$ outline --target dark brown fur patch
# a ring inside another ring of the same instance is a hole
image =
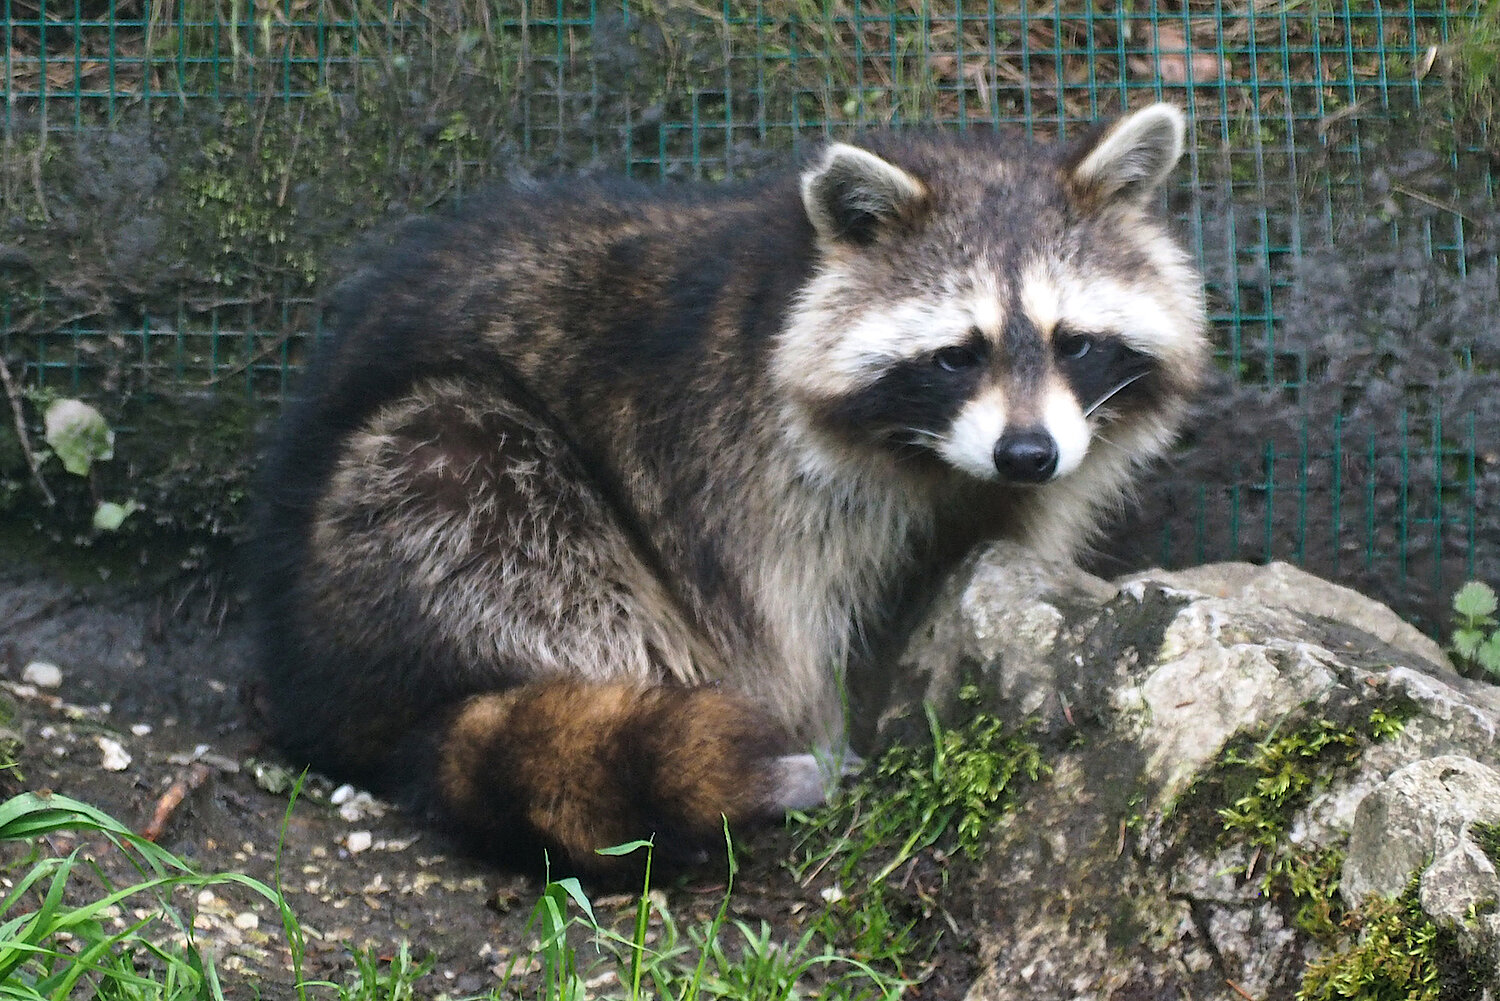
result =
[[[439,776],[443,807],[460,827],[477,834],[483,851],[505,854],[505,845],[540,845],[548,850],[554,866],[606,876],[615,866],[596,850],[638,839],[653,839],[657,860],[669,866],[697,863],[723,845],[722,826],[726,818],[732,828],[775,818],[776,756],[785,752],[788,741],[774,722],[748,701],[716,690],[560,681],[531,683],[506,693],[471,698],[451,723],[441,749]]]

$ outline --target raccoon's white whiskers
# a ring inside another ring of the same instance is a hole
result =
[[[1105,403],[1132,384],[1145,376],[1149,372],[1141,371],[1127,377],[1112,388],[1087,408],[1082,415],[1086,418],[1092,415]]]
[[[919,428],[910,427],[902,429],[899,438],[902,444],[913,445],[922,445],[922,438],[934,441],[941,441],[944,437],[937,432]]]

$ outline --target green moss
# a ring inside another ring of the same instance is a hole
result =
[[[1336,775],[1351,769],[1369,745],[1399,735],[1412,710],[1405,702],[1394,701],[1370,707],[1349,707],[1344,720],[1321,718],[1271,731],[1256,738],[1246,738],[1229,745],[1218,764],[1195,788],[1196,797],[1220,800],[1215,812],[1220,822],[1222,843],[1240,843],[1266,851],[1280,846],[1297,812]]]
[[[1477,998],[1483,977],[1463,953],[1453,930],[1438,927],[1420,910],[1416,882],[1397,900],[1371,898],[1353,911],[1346,908],[1339,893],[1339,875],[1346,855],[1338,844],[1310,852],[1291,845],[1286,838],[1296,817],[1331,780],[1354,766],[1368,746],[1399,735],[1414,709],[1405,699],[1325,708],[1334,718],[1318,718],[1280,728],[1233,745],[1191,795],[1196,809],[1214,805],[1219,845],[1250,848],[1244,876],[1258,876],[1262,891],[1282,904],[1294,926],[1332,950],[1308,966],[1297,1001],[1444,1001]]]
[[[1337,889],[1344,851],[1336,844],[1310,852],[1288,843],[1292,824],[1317,793],[1355,766],[1368,746],[1399,735],[1414,708],[1402,699],[1373,704],[1356,702],[1323,708],[1323,717],[1302,720],[1286,719],[1268,732],[1236,740],[1174,808],[1188,825],[1204,832],[1219,847],[1242,846],[1247,860],[1238,873],[1258,880],[1262,891],[1282,904],[1290,920],[1306,934],[1325,942],[1338,938],[1343,912]]]
[[[1438,1001],[1477,999],[1483,994],[1484,973],[1464,956],[1454,931],[1439,927],[1422,911],[1418,897],[1418,885],[1415,877],[1402,895],[1395,899],[1371,898],[1344,919],[1344,930],[1354,939],[1349,946],[1309,963],[1296,999],[1300,1001]]]
[[[1261,883],[1268,892],[1283,894],[1290,906],[1292,922],[1295,926],[1315,939],[1326,942],[1336,939],[1339,934],[1339,925],[1345,914],[1342,899],[1338,893],[1339,875],[1347,853],[1341,848],[1330,848],[1318,851],[1283,850],[1275,852]]]
[[[1360,732],[1322,718],[1289,733],[1270,735],[1246,747],[1230,748],[1221,760],[1224,774],[1237,780],[1225,785],[1244,790],[1218,811],[1225,839],[1263,849],[1274,849],[1283,839],[1296,812],[1308,802],[1315,791],[1325,785],[1330,775],[1353,765],[1364,747]]]
[[[325,93],[292,107],[267,112],[248,104],[230,106],[175,180],[177,191],[168,201],[191,216],[194,226],[180,230],[184,260],[212,262],[202,277],[214,285],[244,294],[265,290],[283,297],[310,294],[336,250],[354,234],[381,222],[392,206],[435,202],[459,186],[469,164],[486,162],[492,150],[472,121],[473,111],[460,106],[439,111],[437,121],[413,122],[409,109],[389,108],[368,94],[344,103]]]
[[[1470,836],[1491,862],[1500,868],[1500,823],[1476,822],[1470,825],[1469,832]]]

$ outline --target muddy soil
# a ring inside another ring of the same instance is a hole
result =
[[[499,984],[516,954],[524,956],[512,985],[535,997],[528,946],[537,936],[525,927],[541,882],[465,857],[447,839],[393,808],[346,806],[347,820],[329,800],[330,785],[314,777],[287,818],[287,793],[270,791],[262,763],[286,766],[258,737],[244,707],[251,659],[241,615],[221,578],[201,576],[163,588],[69,581],[58,573],[27,563],[0,566],[0,692],[16,709],[11,725],[21,738],[20,765],[3,792],[52,790],[98,806],[137,831],[147,829],[167,788],[197,769],[208,776],[170,816],[158,841],[204,871],[240,871],[272,884],[280,845],[284,893],[308,936],[304,978],[344,982],[354,967],[350,949],[364,949],[388,960],[404,940],[434,963],[417,996],[486,994]],[[228,996],[294,997],[291,956],[274,907],[237,886],[182,896],[202,942],[213,944]],[[781,865],[793,850],[791,831],[766,831],[744,843],[731,913],[756,927],[769,921],[782,941],[795,941],[823,907],[816,884],[801,887]],[[958,924],[944,914],[947,930],[933,955],[916,960],[907,974],[926,978],[911,997],[961,998],[974,974],[975,961]],[[666,887],[665,903],[680,926],[710,918],[722,902],[723,875],[707,873]],[[581,938],[579,958],[599,995],[616,994],[615,963]],[[119,853],[100,840],[83,846],[118,885],[138,877]],[[636,907],[631,894],[595,894],[597,917],[624,927]],[[21,682],[26,666],[41,660],[61,668],[61,685],[46,691]],[[7,876],[31,861],[23,845],[0,849]],[[42,848],[64,854],[78,846],[74,838],[54,836]],[[113,753],[108,742],[117,742],[129,761]]]

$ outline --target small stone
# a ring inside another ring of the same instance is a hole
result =
[[[41,689],[55,689],[61,686],[63,678],[62,671],[58,665],[44,661],[32,661],[25,666],[22,673],[22,680],[26,683]]]
[[[131,765],[133,759],[118,740],[100,735],[95,739],[101,751],[101,768],[108,771],[117,772],[123,771]]]
[[[340,817],[351,824],[369,817],[381,817],[385,812],[385,805],[373,797],[370,793],[346,784],[336,788],[330,796],[330,802],[337,807]]]
[[[373,835],[368,831],[353,831],[348,834],[345,840],[345,847],[352,854],[358,854],[369,849],[373,842]]]
[[[233,923],[236,928],[242,931],[248,931],[257,930],[259,923],[259,918],[257,914],[248,911],[237,914],[233,919]]]
[[[150,724],[144,723],[137,723],[130,727],[131,732],[134,736],[141,737],[146,736],[153,732],[153,728]]]

